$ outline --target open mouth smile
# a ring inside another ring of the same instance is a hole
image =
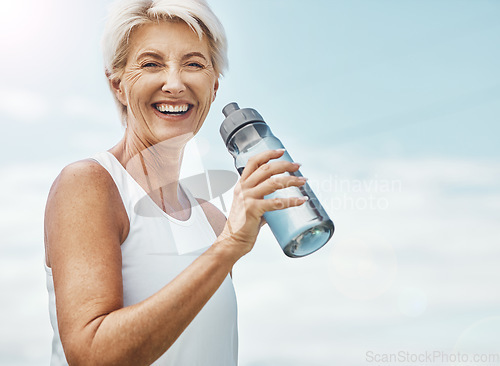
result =
[[[157,103],[152,106],[161,113],[165,115],[182,115],[186,113],[192,108],[192,104],[183,104],[177,105],[162,103]]]

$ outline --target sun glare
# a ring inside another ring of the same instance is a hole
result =
[[[0,4],[0,32],[4,36],[0,38],[0,44],[4,50],[19,46],[20,43],[29,41],[35,37],[40,35],[40,31],[44,29],[44,25],[46,26],[51,23],[51,17],[50,10],[51,1],[28,0],[26,1],[15,1],[3,0]]]

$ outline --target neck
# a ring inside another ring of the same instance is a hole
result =
[[[189,203],[186,198],[181,192],[179,185],[179,176],[185,145],[192,136],[183,135],[176,137],[151,145],[144,141],[133,137],[130,134],[126,133],[123,139],[115,146],[110,150],[117,158],[127,171],[159,206],[170,213],[185,210]]]

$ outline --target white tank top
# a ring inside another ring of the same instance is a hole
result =
[[[110,152],[101,152],[92,158],[98,162],[109,172],[119,191],[130,222],[129,234],[121,246],[124,306],[132,305],[145,299],[157,292],[172,280],[201,254],[215,241],[216,236],[201,207],[184,186],[183,188],[191,204],[191,216],[185,221],[180,221],[168,215],[159,208],[136,181],[132,178],[115,157]],[[195,318],[166,353],[152,365],[173,366],[237,366],[238,349],[236,298],[231,279],[228,275],[219,288]],[[51,269],[46,266],[47,287],[49,294],[49,314],[54,333],[52,345],[51,366],[67,365],[58,332],[55,303],[54,288]]]

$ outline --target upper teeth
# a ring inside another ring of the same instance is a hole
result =
[[[189,106],[188,104],[182,105],[178,105],[160,104],[156,104],[156,108],[161,112],[184,112],[188,110]]]

